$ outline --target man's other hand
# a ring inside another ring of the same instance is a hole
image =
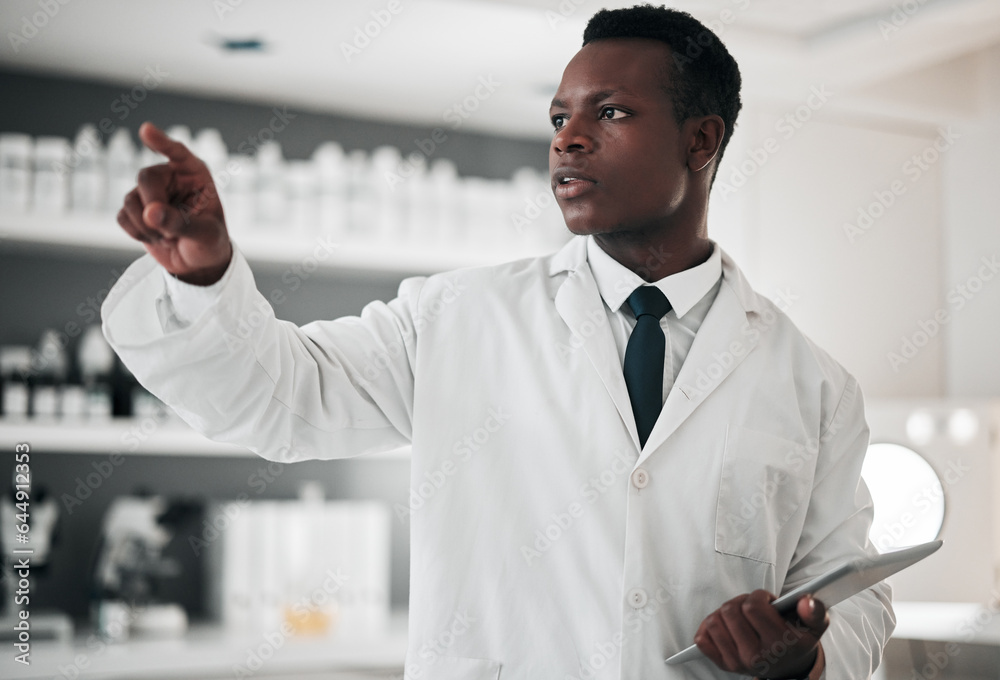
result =
[[[703,620],[695,636],[694,640],[699,649],[720,668],[726,671],[770,679],[801,678],[808,674],[816,662],[820,649],[820,639],[829,625],[829,616],[824,605],[809,595],[800,598],[796,606],[796,615],[786,621],[771,604],[776,596],[764,590],[758,590],[729,600]]]
[[[219,197],[208,167],[182,144],[170,138],[153,124],[146,122],[140,127],[139,135],[144,145],[168,158],[167,163],[144,168],[138,173],[138,186],[126,195],[123,206],[117,216],[118,223],[129,235],[143,243],[147,251],[169,272],[184,282],[200,285],[209,285],[218,281],[225,272],[232,256],[232,250]]]

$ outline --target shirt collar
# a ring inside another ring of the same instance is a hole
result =
[[[682,317],[709,292],[722,275],[721,250],[713,241],[713,251],[705,262],[688,269],[663,278],[653,283],[666,296],[678,318]],[[646,282],[634,272],[615,260],[600,247],[592,235],[587,237],[587,259],[602,298],[613,312],[617,312],[631,293]]]

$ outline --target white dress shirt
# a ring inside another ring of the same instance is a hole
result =
[[[694,341],[695,336],[713,303],[720,288],[722,271],[720,248],[715,243],[710,257],[703,263],[648,284],[637,274],[615,260],[598,245],[592,235],[587,240],[587,259],[604,304],[618,353],[620,365],[623,366],[628,339],[636,323],[636,318],[625,301],[636,288],[642,285],[654,285],[664,294],[671,305],[671,310],[659,320],[665,337],[665,353],[662,401],[665,402],[677,375]]]

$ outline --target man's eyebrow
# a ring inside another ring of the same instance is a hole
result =
[[[589,103],[591,104],[619,94],[633,96],[632,93],[625,90],[617,89],[607,89],[591,94],[585,99],[585,103]],[[566,103],[560,99],[554,98],[550,104],[550,108],[566,108]]]

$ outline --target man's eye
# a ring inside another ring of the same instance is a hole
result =
[[[604,119],[615,119],[624,117],[628,114],[620,109],[610,106],[602,108],[600,117]],[[616,114],[622,114],[620,115],[614,115]]]
[[[561,128],[564,124],[564,115],[559,114],[552,116],[551,121],[553,127],[557,130]]]

